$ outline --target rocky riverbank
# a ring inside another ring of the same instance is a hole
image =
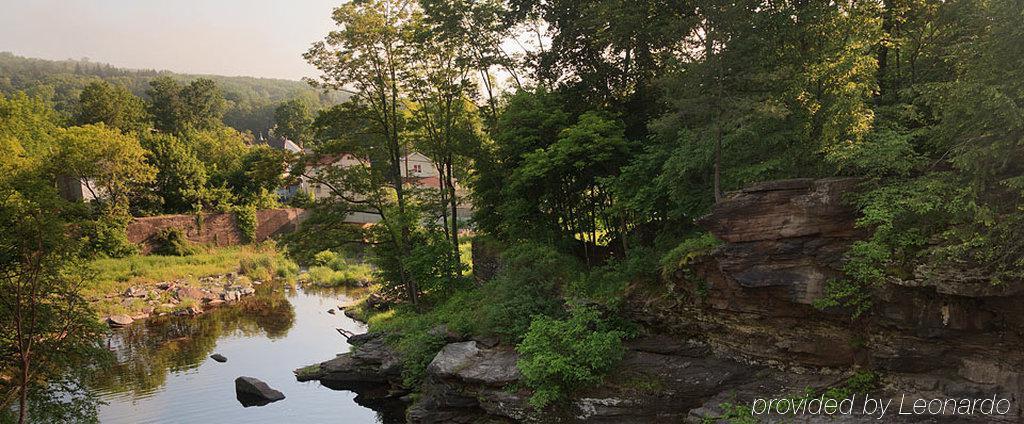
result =
[[[152,316],[179,315],[197,315],[208,309],[230,304],[255,293],[255,286],[262,285],[262,281],[250,279],[235,272],[221,275],[207,276],[192,280],[184,278],[131,287],[121,293],[107,295],[102,301],[119,303],[127,312],[123,314],[116,314],[105,317],[105,321],[113,328],[122,327]]]
[[[355,391],[357,403],[377,409],[388,406],[395,410],[407,406],[406,420],[411,423],[625,423],[678,422],[687,423],[728,422],[750,416],[751,411],[742,407],[760,398],[797,398],[843,386],[847,379],[845,374],[806,370],[801,372],[745,362],[715,353],[709,346],[692,340],[684,340],[662,335],[645,336],[629,342],[624,360],[602,385],[577,393],[569,403],[553,410],[537,411],[528,405],[529,391],[522,389],[521,376],[516,366],[518,355],[510,347],[487,345],[476,340],[458,341],[447,344],[428,365],[426,379],[415,402],[411,402],[411,390],[402,385],[400,358],[385,343],[382,334],[364,334],[352,338],[354,349],[331,360],[295,371],[299,381],[319,380],[327,388]],[[899,416],[893,413],[885,422],[916,423],[937,422],[933,416]],[[901,392],[892,386],[872,392],[872,398],[899,399]],[[876,422],[877,415],[854,414],[839,418],[843,422]],[[813,423],[835,422],[837,417],[812,415],[789,421]],[[982,422],[947,418],[941,422]]]
[[[903,280],[881,281],[872,294],[874,308],[856,319],[844,308],[822,310],[814,306],[830,279],[841,278],[843,252],[866,234],[854,225],[857,215],[843,198],[856,187],[856,179],[805,180],[766,182],[729,195],[700,223],[724,243],[682,271],[653,287],[630,287],[625,312],[642,327],[641,336],[627,342],[625,357],[600,386],[580,391],[556,410],[536,411],[527,405],[528,394],[516,366],[518,356],[513,348],[445,333],[447,343],[429,364],[424,383],[407,413],[408,421],[416,423],[539,422],[633,423],[668,422],[865,422],[942,423],[955,422],[1020,423],[1024,398],[1024,291],[1022,282],[1005,282],[1000,287],[952,270],[920,270]],[[296,372],[300,380],[319,380],[326,386],[355,391],[363,402],[409,402],[412,389],[402,385],[400,359],[379,333],[352,337],[353,351]],[[837,397],[860,396],[856,411],[841,415],[809,414],[773,416],[754,414],[759,399],[807,399],[826,394]],[[914,413],[910,405],[936,400],[977,401],[1006,398],[1007,409],[997,414],[973,412]],[[888,415],[866,412],[866,396],[893,403]],[[861,376],[870,376],[870,384],[863,384]]]

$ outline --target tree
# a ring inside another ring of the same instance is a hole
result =
[[[441,184],[438,197],[440,216],[445,237],[451,245],[451,262],[460,265],[459,231],[457,178],[466,180],[470,158],[474,157],[484,137],[483,125],[471,97],[479,88],[470,78],[471,73],[478,64],[474,56],[474,42],[466,31],[453,31],[443,23],[425,20],[415,33],[421,47],[414,52],[412,65],[402,79],[410,100],[409,109],[412,124],[417,135],[416,149],[430,158],[435,165]],[[461,276],[461,267],[455,265],[456,274],[453,279]]]
[[[571,98],[580,100],[568,105],[576,115],[591,109],[607,109],[618,113],[625,119],[628,137],[641,140],[646,134],[647,121],[658,114],[660,104],[649,100],[658,94],[654,82],[672,62],[684,36],[693,29],[694,3],[668,0],[558,0],[554,1],[524,0],[510,2],[514,7],[514,18],[523,19],[536,15],[544,19],[550,28],[551,46],[538,55],[538,79],[553,88],[558,87]]]
[[[153,191],[163,203],[157,208],[169,213],[179,213],[196,211],[202,208],[208,177],[205,167],[192,150],[177,137],[165,134],[147,134],[142,137],[141,143],[150,152],[146,160],[158,170],[152,187]],[[152,205],[146,209],[155,209]]]
[[[168,133],[175,133],[181,130],[186,115],[184,102],[181,98],[181,87],[179,83],[170,77],[159,77],[150,81],[150,88],[146,93],[149,98],[148,110],[154,121],[154,126],[157,130]]]
[[[187,85],[183,86],[171,77],[159,77],[150,81],[150,88],[146,93],[150,97],[149,110],[154,120],[154,125],[156,129],[166,133],[176,134],[184,132],[188,129],[205,130],[212,129],[222,125],[222,119],[226,110],[227,104],[215,82],[209,79],[201,78],[194,80]]]
[[[524,154],[522,164],[508,177],[508,199],[516,199],[509,209],[517,212],[511,218],[515,219],[527,214],[534,214],[540,217],[548,233],[556,236],[546,241],[558,243],[581,241],[584,259],[593,264],[598,256],[590,249],[609,240],[599,240],[599,233],[607,232],[606,238],[614,237],[620,227],[606,211],[614,204],[606,183],[618,175],[620,169],[631,157],[629,145],[625,139],[623,122],[592,111],[581,116],[577,123],[561,131],[556,142],[545,148]]]
[[[76,113],[75,121],[79,125],[103,123],[110,127],[126,132],[143,130],[148,126],[144,102],[123,86],[111,84],[105,81],[99,81],[88,84],[83,90],[79,98],[79,107]]]
[[[41,407],[46,400],[64,402],[47,394],[49,388],[73,374],[88,370],[102,350],[98,343],[101,330],[80,290],[86,280],[79,259],[79,242],[71,228],[84,222],[81,207],[63,200],[57,193],[55,181],[61,168],[53,155],[59,150],[50,132],[55,130],[46,118],[52,111],[39,110],[40,114],[32,118],[33,112],[21,116],[25,119],[15,127],[0,126],[0,144],[6,153],[0,161],[0,353],[0,373],[11,378],[0,387],[0,414],[7,415],[12,403],[17,403],[18,423],[29,422],[31,407]],[[0,116],[13,111],[23,111],[31,104],[25,96],[8,101],[0,101],[0,109],[6,109]]]
[[[214,186],[222,185],[232,176],[243,170],[243,160],[250,148],[251,138],[230,127],[220,126],[212,129],[202,130],[190,129],[179,135],[182,142],[192,150],[203,164],[207,172],[210,184]]]
[[[252,205],[262,208],[275,207],[277,197],[276,190],[282,186],[283,178],[289,159],[283,151],[264,146],[255,146],[247,150],[241,160],[241,165],[229,176],[227,181],[235,198],[236,203],[243,205]]]
[[[342,29],[330,32],[324,40],[314,44],[303,57],[323,73],[316,84],[326,88],[349,90],[353,95],[343,113],[359,115],[359,123],[366,132],[360,135],[361,140],[348,139],[358,150],[349,151],[366,162],[366,168],[344,178],[354,177],[359,173],[375,183],[383,176],[395,198],[393,205],[374,200],[376,212],[381,214],[382,223],[387,229],[385,240],[392,245],[391,252],[397,256],[390,264],[396,267],[397,285],[404,288],[407,299],[415,305],[420,291],[408,274],[400,258],[409,255],[412,227],[418,220],[413,217],[401,172],[401,159],[408,150],[408,141],[401,136],[406,126],[403,93],[399,77],[405,74],[415,46],[412,34],[419,16],[413,3],[397,0],[372,0],[344,4],[333,11],[333,20]],[[347,189],[380,200],[387,199],[380,192],[380,187],[361,183],[350,187],[341,186],[331,190],[339,196]]]
[[[293,99],[282,103],[277,106],[274,112],[274,133],[284,137],[296,143],[300,146],[303,146],[309,142],[312,135],[311,126],[313,119],[313,115],[307,102],[300,99]]]
[[[183,124],[180,124],[182,129],[187,126],[194,129],[203,130],[216,128],[223,125],[222,119],[226,110],[227,104],[218,86],[213,80],[206,78],[199,78],[192,81],[180,91],[180,97],[184,105],[185,116]]]
[[[521,91],[510,96],[505,107],[500,113],[492,133],[494,144],[483,146],[483,152],[475,162],[476,167],[471,182],[474,210],[474,219],[478,229],[505,239],[516,239],[522,234],[547,235],[551,229],[541,215],[524,211],[516,205],[521,201],[531,199],[519,197],[524,193],[512,193],[507,189],[508,177],[523,164],[525,154],[545,149],[555,143],[560,132],[572,123],[570,114],[563,109],[562,101],[557,94],[540,89],[533,91]]]
[[[127,214],[131,197],[145,185],[153,181],[157,170],[145,161],[146,152],[135,137],[122,134],[102,124],[96,125],[88,125],[63,129],[57,133],[56,138],[60,149],[55,159],[60,165],[56,172],[82,182],[91,193],[92,197],[105,206],[107,213],[119,215]]]

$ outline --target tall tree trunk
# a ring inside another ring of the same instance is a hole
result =
[[[21,341],[21,362],[20,383],[21,387],[19,397],[19,417],[18,424],[24,424],[27,422],[28,412],[28,395],[30,371],[30,360],[23,341]]]
[[[722,197],[720,177],[721,171],[721,145],[722,141],[721,126],[720,122],[715,122],[715,141],[714,151],[715,156],[714,163],[714,171],[713,182],[714,198],[716,203],[720,202]],[[718,119],[720,119],[721,114],[718,114]]]
[[[451,211],[451,233],[454,257],[456,269],[456,277],[462,278],[461,265],[461,256],[458,231],[459,227],[458,220],[458,206],[457,193],[454,184],[454,178],[453,173],[454,161],[450,152],[447,158],[448,166],[448,172],[446,176],[447,189],[449,190],[449,199]]]

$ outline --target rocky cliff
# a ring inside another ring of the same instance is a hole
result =
[[[510,348],[454,337],[430,364],[421,396],[406,416],[412,422],[585,422],[589,423],[726,422],[731,418],[751,419],[750,413],[737,410],[734,405],[753,406],[756,399],[799,396],[841,386],[853,370],[869,371],[881,377],[871,396],[910,405],[916,400],[1006,398],[1011,406],[1005,415],[899,415],[893,410],[880,421],[877,415],[754,417],[755,422],[1020,422],[1024,380],[1024,299],[1012,289],[993,287],[977,278],[936,278],[932,272],[910,280],[878,282],[873,310],[855,320],[846,309],[820,310],[812,304],[823,296],[826,282],[840,277],[844,252],[866,233],[853,225],[857,215],[844,198],[856,188],[856,179],[802,179],[763,183],[730,194],[699,222],[723,243],[688,269],[665,281],[631,288],[625,311],[644,328],[642,336],[629,342],[623,361],[601,386],[584,390],[560,410],[537,412],[528,407],[516,367],[516,353]],[[396,357],[377,335],[364,336],[354,351],[319,365],[309,377],[379,399],[401,399],[408,391],[401,387]]]
[[[1012,399],[1013,409],[1006,417],[984,417],[981,422],[1019,422],[1024,391],[1024,349],[1020,348],[1024,331],[1024,299],[1013,290],[979,279],[921,273],[912,280],[880,281],[873,294],[874,308],[856,320],[844,309],[821,311],[811,304],[822,296],[826,281],[841,276],[843,252],[864,233],[853,226],[856,214],[845,199],[858,182],[851,179],[799,180],[765,182],[731,194],[699,222],[724,243],[695,266],[699,286],[678,275],[674,292],[655,298],[635,298],[633,313],[654,330],[675,335],[687,335],[706,344],[720,356],[785,370],[842,370],[854,367],[877,371],[891,392],[924,398],[973,398],[998,395]]]

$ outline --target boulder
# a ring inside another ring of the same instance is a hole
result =
[[[447,344],[436,356],[427,367],[428,374],[439,379],[452,379],[471,384],[479,384],[491,386],[500,386],[518,381],[521,377],[516,364],[518,356],[514,350],[508,349],[479,349],[475,340],[465,342]]]
[[[334,309],[330,309],[326,312],[329,314],[333,314],[332,315],[336,314],[335,310]]]
[[[448,343],[454,343],[464,341],[465,339],[462,335],[448,328],[447,325],[442,324],[434,327],[428,330],[428,334],[434,337],[442,338]],[[485,346],[488,347],[494,347],[493,345],[491,346]]]
[[[235,379],[235,383],[236,397],[242,405],[246,407],[253,406],[261,406],[284,399],[285,397],[281,392],[274,389],[261,380],[251,377],[242,376]]]
[[[131,324],[134,320],[133,318],[127,315],[113,315],[108,317],[106,321],[112,328],[118,328],[126,326]]]
[[[222,363],[227,362],[227,358],[220,354],[214,354],[209,357],[217,362],[218,362]]]
[[[143,298],[148,296],[149,292],[146,288],[138,287],[131,287],[125,291],[124,296],[127,297],[134,297]]]
[[[204,291],[194,287],[178,287],[175,292],[175,297],[180,301],[188,299],[198,300],[202,300],[206,294]]]

